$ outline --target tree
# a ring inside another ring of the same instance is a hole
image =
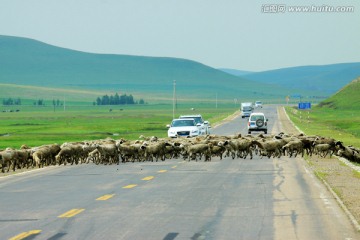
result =
[[[18,99],[14,100],[14,104],[17,105],[21,105],[21,99],[20,98],[16,98]]]
[[[102,98],[101,103],[101,105],[109,105],[109,104],[110,100],[109,102],[110,99],[108,95],[104,95]]]
[[[134,104],[134,99],[132,95],[130,94],[127,99],[127,104]]]
[[[96,104],[98,105],[102,105],[102,102],[100,97],[99,96],[96,100]]]
[[[130,95],[122,94],[120,97],[118,93],[115,93],[115,95],[109,95],[111,96],[105,95],[101,97],[102,98],[98,97],[95,102],[92,103],[95,105],[113,105],[132,104],[138,104],[138,103],[130,93]],[[145,102],[142,98],[140,104],[144,104]]]
[[[114,97],[114,105],[119,105],[120,103],[120,98],[117,92]]]

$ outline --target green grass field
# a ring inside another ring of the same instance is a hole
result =
[[[310,111],[301,111],[291,107],[287,107],[286,109],[289,116],[296,126],[298,126],[305,134],[310,135],[318,135],[326,137],[330,137],[344,142],[344,144],[349,145],[360,147],[360,113],[349,110],[342,110],[344,111],[329,109],[322,109],[316,108]]]
[[[295,108],[287,107],[287,112],[292,121],[305,133],[308,135],[318,135],[330,137],[343,141],[345,145],[352,145],[360,148],[360,93],[360,78],[355,80],[346,86],[337,93],[319,104],[309,111],[298,110]]]
[[[167,137],[167,131],[166,124],[170,123],[172,119],[173,111],[171,104],[145,104],[147,105],[103,106],[67,106],[64,111],[64,107],[58,107],[54,109],[52,106],[45,107],[27,106],[18,106],[19,112],[0,112],[0,150],[8,147],[19,148],[22,144],[26,144],[32,147],[52,143],[65,143],[63,142],[103,139],[109,137],[115,139],[123,138],[130,139],[138,139],[140,135],[149,136]],[[195,104],[179,104],[175,112],[175,118],[182,114],[202,114],[204,119],[209,120],[212,125],[238,110],[233,104],[219,104],[217,109],[214,104],[204,103],[199,103]],[[194,112],[190,108],[195,108]],[[7,108],[3,106],[2,109]]]

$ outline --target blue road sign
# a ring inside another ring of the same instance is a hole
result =
[[[311,109],[311,103],[309,102],[300,102],[298,105],[298,109],[304,109],[302,110],[307,109]]]

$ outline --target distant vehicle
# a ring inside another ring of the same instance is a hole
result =
[[[262,106],[263,106],[261,101],[256,101],[255,104],[255,108],[262,108]]]
[[[200,123],[196,124],[195,120],[193,118],[189,118],[187,119],[173,119],[171,125],[167,125],[168,129],[168,137],[174,138],[179,137],[193,137],[198,136],[200,133],[199,127],[202,125]]]
[[[241,108],[240,106],[241,114],[242,118],[249,117],[253,110],[253,106],[251,102],[245,102],[241,103]]]
[[[202,115],[198,114],[194,114],[196,115],[182,115],[178,118],[182,119],[186,119],[190,118],[194,119],[196,124],[200,124],[199,128],[200,132],[200,135],[203,135],[210,134],[210,129],[211,127],[208,121],[204,121],[202,117]]]
[[[265,134],[267,134],[267,124],[268,120],[265,116],[264,113],[252,113],[249,118],[248,123],[248,134],[251,134],[252,131],[264,131]]]

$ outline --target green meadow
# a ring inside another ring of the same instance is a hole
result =
[[[169,104],[122,105],[112,106],[72,105],[54,107],[52,106],[13,106],[12,109],[18,109],[18,112],[2,112],[10,107],[1,106],[0,114],[0,150],[9,147],[18,148],[24,144],[32,147],[45,144],[89,140],[110,138],[115,139],[123,138],[128,139],[138,139],[140,135],[149,136],[167,137],[167,131],[166,125],[171,122],[173,115],[173,105]],[[182,114],[202,114],[204,119],[209,120],[211,124],[218,122],[237,111],[239,109],[233,104],[219,103],[217,109],[214,103],[190,103],[178,104],[175,110],[175,118]]]
[[[318,135],[331,137],[344,142],[344,144],[360,147],[360,78],[353,81],[334,95],[315,106],[309,111],[299,110],[294,107],[287,107],[287,112],[292,121],[305,133],[308,135]]]

